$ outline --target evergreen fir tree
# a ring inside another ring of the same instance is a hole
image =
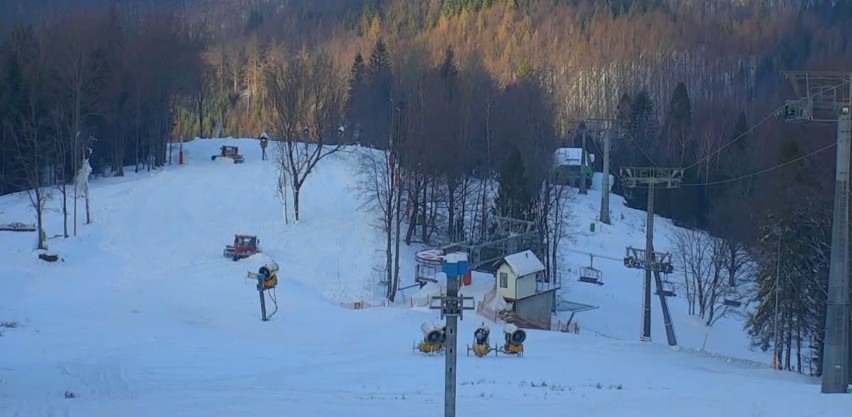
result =
[[[659,139],[656,145],[649,148],[657,150],[655,160],[658,165],[677,167],[686,165],[694,161],[696,153],[695,145],[696,141],[692,139],[692,115],[690,99],[685,83],[679,82],[672,94],[666,114],[664,134]],[[705,192],[705,187],[685,187],[680,189],[668,190],[661,190],[657,204],[660,214],[671,218],[678,224],[688,227],[706,227],[706,219],[710,205]],[[701,173],[698,168],[684,172],[684,183],[701,183]],[[645,151],[651,153],[650,149]]]
[[[498,215],[512,218],[529,220],[531,217],[531,209],[533,198],[529,188],[524,162],[519,149],[513,145],[499,175],[499,182],[498,195],[495,200],[496,210]]]
[[[364,81],[366,69],[362,55],[360,52],[357,52],[354,61],[351,67],[350,66],[348,85],[348,90],[350,94],[357,89],[357,87],[361,86]]]
[[[440,69],[440,75],[444,82],[448,96],[448,98],[452,98],[455,92],[456,83],[458,74],[458,69],[455,60],[454,52],[452,47],[448,46],[445,50],[444,57]]]
[[[766,350],[773,348],[777,364],[784,369],[801,371],[801,356],[797,348],[813,339],[818,341],[816,357],[821,357],[821,342],[824,325],[825,303],[825,290],[829,265],[830,247],[830,220],[826,211],[820,208],[810,193],[817,192],[807,181],[807,168],[800,162],[791,165],[780,174],[775,186],[773,209],[762,222],[755,251],[757,290],[753,300],[758,305],[745,324],[754,346]],[[780,163],[791,161],[798,157],[801,153],[795,142],[789,141],[782,144]],[[790,359],[796,354],[796,362]]]
[[[361,122],[362,116],[360,113],[364,108],[364,96],[366,92],[366,67],[362,55],[358,52],[350,69],[348,83],[348,91],[345,112],[347,118],[352,124],[356,126]]]
[[[654,119],[653,102],[649,93],[644,90],[636,95],[630,103],[629,117],[627,125],[628,144],[625,153],[629,159],[621,161],[624,165],[644,167],[652,165],[651,161],[646,157],[652,145]],[[647,208],[647,189],[643,188],[630,190],[627,200],[630,207],[642,210]]]
[[[393,78],[389,53],[384,42],[379,38],[373,47],[365,73],[363,105],[359,111],[358,122],[368,143],[374,146],[387,146],[391,121],[388,109],[392,98]]]
[[[389,74],[391,69],[391,65],[390,56],[386,46],[383,40],[379,39],[376,42],[371,52],[369,63],[369,75],[371,83],[376,83],[380,81],[381,78]]]

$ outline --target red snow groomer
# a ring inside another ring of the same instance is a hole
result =
[[[237,261],[251,256],[260,252],[258,247],[259,241],[255,235],[235,235],[234,241],[234,245],[227,245],[223,253],[224,257]]]
[[[220,148],[221,152],[219,155],[212,155],[211,160],[215,161],[220,158],[224,158],[232,160],[235,163],[243,163],[244,159],[243,155],[239,154],[239,148],[236,146],[223,146]]]

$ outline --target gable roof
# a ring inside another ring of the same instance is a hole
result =
[[[508,264],[518,277],[520,277],[545,270],[545,267],[532,251],[528,250],[526,251],[506,256],[503,261]]]
[[[582,148],[559,148],[554,151],[554,166],[580,166],[581,162]],[[595,160],[595,155],[587,152],[586,154],[587,166],[593,164]]]

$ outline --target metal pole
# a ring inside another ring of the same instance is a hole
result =
[[[74,218],[73,233],[74,236],[77,236],[77,226],[78,218],[77,213],[78,201],[78,181],[75,181],[74,188],[74,205],[73,214]],[[79,149],[79,132],[76,132],[74,140],[74,162],[75,176],[79,174],[79,163],[77,158],[80,156]]]
[[[605,134],[604,141],[604,151],[603,172],[601,196],[600,219],[601,222],[607,224],[611,224],[609,209],[609,194],[610,190],[609,171],[609,166],[611,133],[608,129]]]
[[[777,240],[777,245],[776,276],[774,294],[774,340],[773,344],[774,350],[773,368],[777,370],[781,368],[780,362],[781,363],[779,342],[778,333],[778,316],[780,280],[779,281],[780,273],[780,254],[781,234],[780,230],[776,230]]]
[[[459,281],[460,277],[456,276],[453,277],[447,276],[447,298],[445,299],[446,307],[445,311],[449,313],[446,317],[447,328],[446,351],[445,353],[446,361],[445,402],[445,417],[455,417],[456,405],[456,380],[457,340],[458,318],[457,314],[459,301],[458,296]]]
[[[848,262],[847,265],[847,276],[849,277],[846,284],[846,300],[848,319],[846,327],[847,339],[846,347],[847,351],[847,386],[852,384],[852,306],[849,305],[852,303],[852,277],[848,273]],[[848,140],[852,141],[852,74],[847,74],[847,78],[849,93],[848,110],[844,118],[842,113],[838,121],[838,135],[844,135]],[[841,126],[845,121],[845,128]]]
[[[848,208],[850,148],[850,133],[852,129],[852,123],[849,113],[838,117],[836,181],[833,217],[832,244],[825,330],[825,342],[823,360],[822,393],[848,393],[849,366],[847,350],[849,345],[849,318],[848,249]]]
[[[653,233],[654,199],[654,183],[650,181],[648,189],[647,211],[646,230],[646,248],[645,271],[644,287],[643,308],[643,329],[641,341],[651,342],[651,281],[652,267],[655,262],[653,251]]]
[[[580,194],[587,195],[586,178],[586,129],[585,125],[581,125],[581,147],[580,188]]]
[[[265,278],[265,276],[261,274],[257,274],[258,280],[257,288],[259,293],[261,309],[262,313],[262,321],[268,321],[266,311],[265,301],[264,290],[263,282]]]
[[[666,297],[663,292],[661,275],[659,271],[655,271],[655,281],[662,309],[668,344],[671,346],[677,346],[677,340],[669,310]]]
[[[441,319],[446,318],[445,362],[445,417],[454,417],[456,409],[456,369],[458,320],[463,319],[463,310],[474,310],[476,306],[465,306],[463,301],[468,300],[473,301],[473,297],[459,297],[458,293],[460,277],[468,272],[468,254],[454,253],[445,256],[443,262],[443,270],[447,275],[447,296],[431,298],[435,300],[441,300],[441,306],[430,306],[430,309],[441,309]]]

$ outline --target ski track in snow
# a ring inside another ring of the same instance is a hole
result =
[[[387,308],[344,310],[338,303],[366,300],[379,291],[374,266],[381,264],[381,238],[352,189],[357,168],[353,156],[344,153],[321,162],[302,188],[302,221],[285,225],[275,187],[277,180],[274,145],[268,162],[262,162],[256,140],[199,140],[184,144],[187,165],[92,181],[93,225],[78,224],[78,237],[49,240],[50,248],[63,256],[64,263],[43,264],[32,251],[34,234],[0,234],[0,322],[16,320],[21,326],[0,331],[0,417],[186,416],[433,416],[442,412],[444,357],[413,354],[411,344],[420,338],[420,323],[438,314],[427,309]],[[842,416],[852,407],[849,396],[819,396],[818,380],[768,369],[765,353],[748,351],[741,321],[725,318],[710,330],[686,314],[682,297],[670,300],[680,348],[667,347],[656,297],[653,308],[653,343],[639,343],[642,274],[611,261],[595,259],[595,266],[604,272],[604,287],[576,284],[576,269],[588,265],[588,255],[565,252],[562,299],[602,306],[597,310],[577,314],[581,335],[529,330],[524,358],[465,356],[471,333],[484,319],[471,311],[460,324],[458,372],[458,415],[605,416]],[[594,234],[587,229],[597,214],[598,192],[592,190],[574,203],[574,234],[567,247],[619,258],[626,247],[644,242],[644,213],[621,207],[622,199],[612,196],[613,226],[597,224]],[[269,322],[260,321],[257,291],[245,275],[273,258],[280,265],[277,315]],[[263,253],[235,263],[222,257],[222,248],[242,233],[258,235]],[[26,220],[31,214],[19,195],[0,198],[3,221]],[[246,158],[246,164],[212,163],[209,158],[224,144],[237,144]],[[414,248],[403,248],[402,285],[412,282]],[[657,218],[659,249],[670,247],[672,222]],[[49,235],[62,231],[61,217],[50,211],[47,220]],[[491,284],[488,275],[476,274],[473,294]],[[501,340],[500,326],[492,323],[491,343]],[[76,398],[64,399],[64,391],[74,392]]]

